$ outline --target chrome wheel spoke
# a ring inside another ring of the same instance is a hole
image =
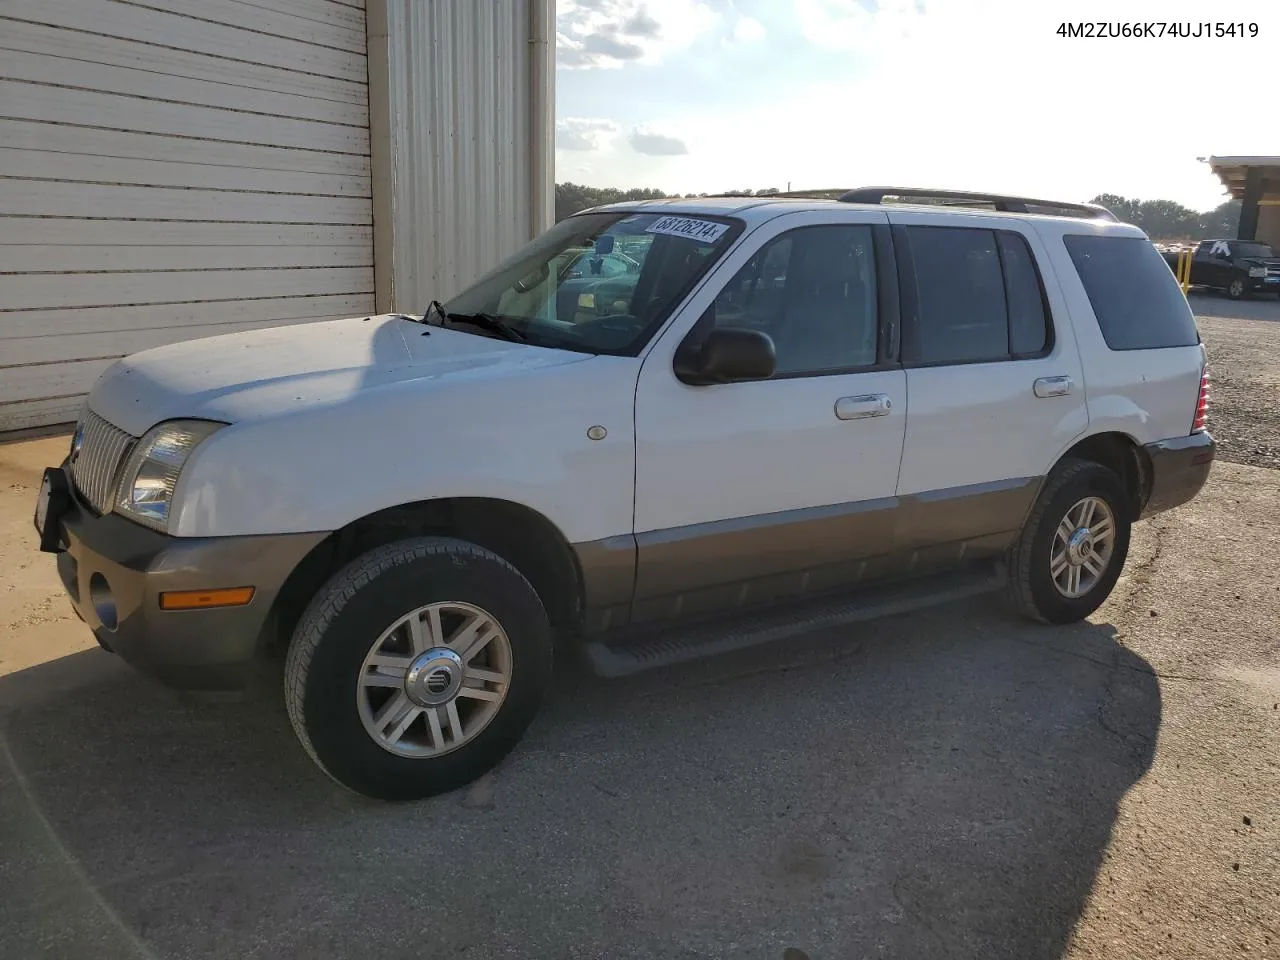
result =
[[[409,727],[416,721],[423,711],[418,707],[414,706],[404,713],[400,720],[392,730],[388,732],[387,738],[390,742],[395,743],[399,741]]]
[[[430,641],[427,630],[424,625],[420,616],[415,614],[408,619],[408,627],[412,650],[416,655],[425,652],[430,646]]]
[[[505,683],[507,678],[506,675],[500,672],[484,668],[472,666],[468,666],[464,673],[465,680],[470,680],[489,683]]]
[[[441,608],[437,605],[432,605],[427,611],[425,622],[427,628],[429,645],[433,647],[444,645],[444,632],[441,620]]]
[[[1081,575],[1081,568],[1074,566],[1069,568],[1067,589],[1073,596],[1079,592]]]
[[[1051,574],[1056,580],[1070,564],[1065,551],[1065,550],[1054,555],[1051,561]]]
[[[1083,566],[1089,573],[1095,577],[1100,577],[1106,566],[1096,554],[1084,559]]]
[[[432,709],[427,711],[427,717],[432,739],[432,743],[437,750],[443,749],[445,745],[445,741],[441,722],[439,709]]]
[[[455,651],[465,664],[486,646],[499,632],[495,623],[485,616],[477,615],[453,636],[448,642],[448,646]]]
[[[1090,498],[1081,505],[1078,527],[1088,528],[1092,521],[1095,513],[1097,500]]]
[[[460,698],[494,702],[499,702],[505,698],[505,690],[495,691],[482,688],[463,685],[458,691],[457,696]]]
[[[461,742],[464,738],[464,732],[462,723],[459,716],[456,701],[450,701],[444,708],[447,717],[452,739],[456,743]]]
[[[410,658],[390,655],[376,655],[367,659],[360,680],[361,685],[366,687],[398,689],[402,687],[411,661]]]
[[[397,742],[408,727],[421,711],[402,691],[392,696],[373,719],[374,726],[392,743]]]
[[[1056,533],[1056,539],[1061,540],[1064,544],[1068,542],[1076,527],[1072,523],[1070,511],[1059,524]]]
[[[363,687],[402,689],[404,682],[404,674],[394,675],[375,670],[362,675],[360,682]]]

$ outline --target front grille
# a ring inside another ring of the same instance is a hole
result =
[[[80,443],[73,442],[70,470],[75,486],[93,509],[101,514],[110,511],[121,465],[136,443],[136,438],[117,428],[87,409],[77,428]]]

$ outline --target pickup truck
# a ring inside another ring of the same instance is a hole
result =
[[[1280,296],[1280,259],[1269,245],[1262,242],[1218,239],[1200,241],[1195,247],[1192,259],[1190,284],[1223,290],[1232,300],[1245,298],[1256,293],[1274,293]],[[1163,252],[1163,257],[1176,274],[1179,254],[1175,252]]]

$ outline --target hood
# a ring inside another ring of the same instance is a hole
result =
[[[231,423],[269,417],[306,408],[339,404],[359,394],[410,381],[479,376],[501,376],[520,370],[566,364],[589,359],[591,355],[523,345],[469,333],[420,325],[392,314],[270,328],[189,341],[140,352],[117,362],[98,379],[88,401],[96,413],[137,437],[161,420],[183,417],[212,419]]]
[[[1237,259],[1242,265],[1253,266],[1280,267],[1280,257],[1242,257]]]

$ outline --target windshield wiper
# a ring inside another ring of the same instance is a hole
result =
[[[499,317],[485,313],[464,314],[454,313],[446,313],[436,305],[442,318],[450,322],[466,323],[497,335],[502,338],[510,341],[524,343],[529,340],[526,334]]]

